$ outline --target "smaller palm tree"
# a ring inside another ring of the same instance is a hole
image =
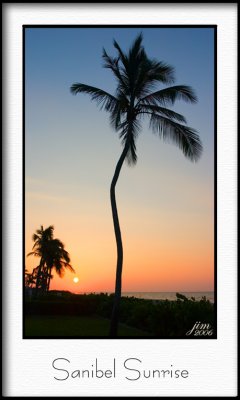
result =
[[[54,227],[52,225],[45,229],[41,226],[33,235],[34,244],[32,250],[34,250],[26,255],[28,256],[33,255],[40,258],[40,262],[38,266],[33,270],[33,277],[36,283],[36,290],[48,291],[50,287],[50,282],[53,277],[52,270],[55,269],[56,273],[61,277],[63,277],[65,269],[69,269],[73,273],[75,272],[74,268],[70,265],[70,257],[68,252],[64,248],[64,244],[58,239],[54,239],[53,234]]]

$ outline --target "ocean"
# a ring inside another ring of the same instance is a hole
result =
[[[177,300],[176,296],[176,292],[122,292],[122,296],[129,297],[134,297],[143,299],[156,300]],[[214,303],[214,293],[215,292],[212,291],[208,292],[180,292],[178,293],[182,294],[188,298],[194,297],[196,301],[197,301],[201,300],[204,296],[212,303]],[[113,292],[107,292],[106,293],[110,294]],[[99,292],[94,292],[97,293],[101,293]]]
[[[123,291],[122,296],[126,296],[130,297],[133,296],[137,298],[147,299],[158,300],[177,300],[176,296],[176,292],[124,292]],[[214,292],[180,292],[178,293],[182,294],[188,298],[194,297],[196,301],[202,300],[200,299],[205,296],[210,302],[214,303]]]

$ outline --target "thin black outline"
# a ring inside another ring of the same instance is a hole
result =
[[[27,340],[33,340],[37,339],[48,340],[56,340],[60,339],[69,340],[83,340],[87,339],[96,340],[122,340],[126,339],[137,340],[171,340],[177,340],[181,339],[186,340],[217,340],[217,24],[209,25],[197,24],[180,25],[176,24],[170,25],[141,24],[131,25],[120,25],[116,24],[102,25],[91,25],[87,24],[75,25],[64,24],[60,25],[36,24],[37,25],[27,24],[22,26],[22,63],[23,69],[22,76],[23,80],[22,85],[22,113],[23,121],[22,125],[23,161],[22,167],[23,175],[23,214],[22,218],[23,230],[23,264],[22,287],[23,292],[22,297],[23,306],[22,309],[22,339]],[[205,28],[203,29],[210,28],[214,30],[214,216],[213,214],[214,222],[214,328],[215,332],[213,337],[176,337],[172,338],[168,337],[135,337],[127,336],[116,338],[97,336],[92,337],[90,336],[73,336],[69,337],[63,336],[59,336],[55,337],[51,336],[42,336],[26,337],[24,332],[25,300],[24,302],[25,294],[24,278],[25,266],[25,33],[27,28],[40,28],[55,29],[66,28],[71,29],[116,28],[171,28]]]

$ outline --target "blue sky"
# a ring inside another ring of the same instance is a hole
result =
[[[85,224],[89,223],[93,231],[94,246],[98,249],[98,241],[101,234],[100,226],[108,229],[105,236],[115,252],[113,235],[109,197],[109,188],[114,169],[121,152],[120,140],[109,124],[107,114],[99,109],[86,95],[73,96],[70,92],[71,83],[80,82],[99,87],[114,94],[115,83],[110,71],[102,67],[102,52],[103,46],[110,55],[114,55],[113,39],[117,40],[123,49],[127,50],[139,32],[143,32],[143,44],[149,56],[168,63],[175,68],[176,84],[185,84],[193,87],[199,100],[195,105],[178,101],[173,108],[185,116],[188,124],[199,132],[204,148],[203,154],[198,163],[192,165],[174,145],[163,143],[149,131],[148,124],[144,124],[137,142],[138,162],[133,169],[124,164],[117,189],[120,213],[128,226],[122,228],[126,235],[131,231],[134,236],[134,227],[138,218],[149,219],[149,209],[152,220],[146,244],[155,234],[155,217],[166,216],[166,225],[169,219],[179,220],[179,232],[190,232],[185,237],[186,245],[193,233],[188,230],[195,225],[194,232],[201,232],[198,251],[203,250],[206,239],[209,247],[213,245],[213,186],[214,134],[214,29],[208,28],[27,28],[25,32],[26,118],[26,241],[27,252],[31,247],[31,234],[41,225],[56,225],[56,235],[67,242],[68,248],[72,251],[74,263],[80,265],[87,248],[91,248],[90,243],[84,241],[86,231]],[[207,285],[202,284],[202,289],[212,288],[213,264],[211,257]],[[109,265],[103,273],[109,274],[112,260],[101,259],[100,264]],[[81,245],[71,239],[78,231],[81,238]],[[196,282],[186,288],[201,287]],[[186,216],[192,220],[185,227]],[[96,283],[95,286],[104,288],[104,284]],[[126,286],[126,290],[131,290],[132,286]],[[83,273],[87,283],[88,275]],[[138,288],[145,287],[139,282]],[[83,259],[87,262],[87,252]],[[134,219],[131,225],[130,216]]]
[[[82,96],[77,99],[70,95],[69,88],[73,82],[80,82],[98,86],[110,92],[114,92],[114,80],[109,70],[102,68],[102,50],[103,46],[111,55],[114,50],[112,44],[114,37],[125,50],[141,30],[144,36],[144,44],[149,56],[165,61],[175,67],[176,83],[191,85],[195,89],[200,103],[195,106],[179,102],[175,105],[175,109],[183,113],[186,117],[189,125],[195,127],[200,133],[204,146],[204,153],[210,157],[213,151],[213,135],[209,133],[209,129],[213,130],[213,59],[214,55],[213,48],[213,29],[161,28],[112,29],[108,28],[94,29],[89,28],[85,29],[77,28],[72,29],[54,28],[49,29],[35,28],[26,30],[26,89],[27,124],[35,123],[37,127],[36,134],[31,129],[31,138],[40,137],[48,132],[46,123],[50,129],[53,119],[55,127],[54,113],[63,113],[65,124],[69,125],[69,118],[76,119],[76,114],[82,106],[98,115],[95,105]],[[27,161],[30,160],[30,154],[27,154]]]

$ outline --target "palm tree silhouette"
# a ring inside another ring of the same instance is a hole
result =
[[[36,277],[36,291],[41,287],[42,291],[48,291],[50,286],[50,281],[52,277],[52,269],[54,268],[59,276],[62,277],[64,273],[65,268],[69,269],[71,272],[75,272],[73,268],[70,264],[70,258],[68,252],[64,248],[63,243],[58,239],[53,239],[53,232],[54,228],[52,225],[45,229],[44,230],[43,226],[34,233],[32,238],[34,242],[33,251],[27,254],[27,256],[33,255],[41,258],[39,266],[34,269],[34,274]]]
[[[49,289],[50,285],[50,281],[52,278],[52,269],[54,268],[57,274],[61,277],[63,277],[65,269],[69,269],[72,273],[76,272],[70,264],[70,259],[69,254],[64,248],[64,246],[62,242],[58,239],[54,239],[49,242],[48,248],[48,252],[46,258],[47,272],[48,276],[47,285],[47,292]]]
[[[117,57],[110,57],[103,48],[104,67],[110,69],[114,75],[117,83],[115,96],[101,89],[80,83],[74,83],[71,87],[72,94],[83,93],[89,94],[92,100],[96,102],[103,109],[110,113],[110,123],[119,134],[123,146],[123,150],[117,163],[111,184],[110,193],[113,220],[117,249],[117,259],[115,291],[110,330],[110,336],[115,337],[117,333],[121,294],[121,283],[123,259],[123,248],[115,195],[115,187],[125,158],[130,165],[137,163],[136,140],[140,130],[143,117],[149,117],[149,125],[153,132],[158,133],[160,138],[166,141],[170,140],[180,148],[185,156],[192,161],[197,161],[202,151],[201,141],[196,131],[186,125],[186,120],[183,115],[175,112],[167,107],[174,104],[176,100],[183,100],[187,102],[195,103],[197,99],[192,88],[185,85],[176,85],[155,90],[156,84],[173,84],[175,80],[173,68],[165,63],[148,57],[142,44],[142,33],[135,40],[127,53],[123,52],[118,43],[114,39],[113,44],[117,52]]]
[[[42,225],[41,226],[39,230],[38,228],[34,234],[33,233],[32,239],[34,243],[32,250],[34,250],[26,255],[28,256],[33,255],[39,257],[40,257],[40,261],[39,265],[35,271],[36,275],[36,290],[38,291],[39,288],[43,281],[42,276],[45,265],[47,255],[48,251],[48,246],[50,241],[53,240],[53,232],[54,228],[52,225],[45,229],[44,229]]]

